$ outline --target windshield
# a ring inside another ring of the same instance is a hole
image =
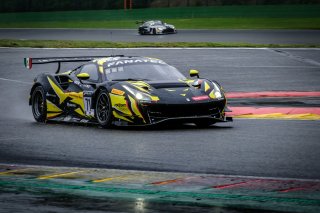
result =
[[[158,20],[154,21],[148,21],[143,24],[143,26],[146,26],[151,25],[149,26],[158,25],[163,25],[163,22]]]
[[[166,64],[158,64],[146,63],[144,64],[133,64],[122,66],[108,67],[104,69],[104,72],[106,76],[107,80],[111,80],[115,81],[120,80],[145,80],[150,81],[167,80],[171,81],[172,80],[176,81],[177,80],[182,80],[187,78],[182,74],[175,68]]]

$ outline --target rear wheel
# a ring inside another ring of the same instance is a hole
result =
[[[109,96],[105,90],[102,90],[98,95],[96,105],[96,117],[98,121],[98,122],[102,127],[107,128],[111,126],[112,120],[112,109],[110,100]]]
[[[43,87],[41,86],[37,86],[39,87],[36,87],[32,94],[31,99],[32,109],[33,115],[36,121],[40,122],[44,122],[46,121],[47,113],[46,103],[46,99]]]

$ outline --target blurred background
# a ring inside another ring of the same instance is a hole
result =
[[[229,5],[270,5],[293,4],[319,4],[320,0],[0,0],[0,12],[19,12],[42,11],[55,11],[78,10],[102,10],[119,9],[123,9],[125,4],[127,4],[127,8],[130,8],[130,4],[133,8],[137,8],[178,7],[183,7],[206,6]]]

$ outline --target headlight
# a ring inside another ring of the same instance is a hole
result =
[[[125,85],[123,85],[124,88],[133,95],[134,95],[134,97],[138,100],[142,102],[151,102],[151,97],[140,91],[132,88]]]
[[[212,82],[212,83],[214,87],[214,94],[217,99],[223,98],[222,97],[222,93],[219,87],[216,83]]]
[[[215,94],[216,98],[218,98],[218,99],[222,97],[222,95],[220,91],[216,91]]]

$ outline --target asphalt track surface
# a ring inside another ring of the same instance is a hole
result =
[[[193,126],[179,126],[156,129],[102,129],[96,126],[61,124],[43,124],[35,122],[27,102],[33,78],[39,73],[55,71],[57,65],[36,66],[30,71],[23,67],[23,57],[70,56],[122,54],[131,55],[142,55],[159,58],[179,68],[186,76],[190,68],[198,68],[201,76],[218,80],[224,87],[226,91],[262,91],[277,90],[320,91],[320,49],[314,49],[142,49],[118,49],[114,50],[104,49],[96,50],[88,49],[15,49],[1,48],[0,67],[0,163],[16,164],[92,167],[162,171],[174,171],[198,173],[274,177],[320,179],[320,166],[319,121],[283,120],[253,120],[237,119],[232,123],[220,124],[204,129],[198,129]],[[68,69],[75,65],[69,64],[61,68]]]
[[[129,29],[79,29],[0,29],[0,39],[43,40],[83,40],[98,41],[131,42],[234,42],[261,44],[320,44],[320,30],[179,30],[177,34],[163,35],[146,35],[142,36],[137,33],[137,30]]]

